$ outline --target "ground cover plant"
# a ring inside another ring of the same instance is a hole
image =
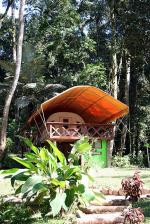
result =
[[[129,197],[129,200],[133,202],[138,200],[139,199],[141,194],[142,194],[143,184],[143,182],[140,177],[139,172],[135,172],[133,176],[134,177],[129,177],[124,179],[121,181],[122,189],[125,194],[126,199],[127,198]]]
[[[19,223],[24,224],[33,222],[31,217],[32,213],[30,207],[28,206],[18,204],[20,205],[16,205],[8,203],[5,203],[1,201],[0,204],[0,223],[7,224],[17,224]]]
[[[144,220],[144,216],[142,210],[139,208],[130,208],[125,212],[124,216],[125,214],[124,224],[139,224],[143,223]]]
[[[68,159],[68,164],[64,155],[59,150],[52,142],[48,141],[50,148],[48,149],[44,147],[43,148],[34,146],[30,140],[24,139],[25,143],[30,147],[31,151],[25,154],[25,158],[13,157],[13,159],[19,163],[24,167],[23,169],[15,168],[8,170],[3,171],[0,173],[5,174],[5,178],[11,178],[11,184],[14,188],[16,181],[20,181],[15,190],[15,194],[22,194],[22,197],[29,201],[33,200],[35,204],[40,204],[44,202],[42,201],[48,202],[48,209],[43,213],[45,214],[51,211],[50,215],[55,216],[69,210],[74,205],[78,203],[85,203],[99,196],[98,194],[95,194],[89,190],[87,186],[85,187],[83,183],[82,184],[82,179],[86,174],[79,164],[81,154],[90,150],[91,146],[86,138],[80,140],[74,144]]]
[[[141,179],[140,174],[141,173],[136,171],[133,176],[134,177],[129,177],[124,179],[121,181],[122,189],[125,194],[125,198],[127,199],[128,198],[132,203],[132,208],[128,208],[127,210],[124,211],[125,220],[124,218],[124,224],[139,224],[143,223],[144,219],[144,214],[141,208],[139,207],[135,207],[134,203],[138,201],[139,201],[140,197],[142,193],[143,186],[143,182]]]

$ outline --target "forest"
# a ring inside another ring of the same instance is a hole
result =
[[[105,91],[129,106],[129,114],[123,118],[118,120],[116,124],[116,135],[113,150],[113,155],[132,155],[134,160],[138,160],[139,153],[150,155],[145,145],[150,143],[150,134],[149,130],[150,124],[150,55],[150,4],[149,0],[41,0],[1,0],[0,19],[0,128],[1,132],[0,143],[0,161],[7,157],[7,153],[17,153],[21,151],[17,135],[23,135],[24,127],[30,115],[41,103],[63,91],[73,86],[82,85],[92,85]],[[147,162],[143,165],[148,166]]]

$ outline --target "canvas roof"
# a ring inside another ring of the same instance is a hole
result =
[[[108,123],[117,119],[127,114],[129,109],[128,106],[118,100],[117,100],[111,96],[107,93],[95,87],[91,86],[75,86],[46,101],[40,105],[40,106],[31,116],[28,121],[28,124],[32,124],[35,119],[38,124],[41,120],[41,116],[43,116],[44,114],[45,120],[52,114],[58,112],[72,112],[76,113],[82,117],[86,123]]]

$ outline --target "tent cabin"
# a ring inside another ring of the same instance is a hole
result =
[[[41,104],[39,108],[32,114],[27,123],[32,127],[34,124],[38,130],[34,136],[36,143],[44,143],[48,139],[52,141],[56,142],[59,148],[66,156],[70,149],[70,144],[80,139],[81,137],[86,136],[92,141],[94,140],[93,157],[94,163],[99,164],[99,166],[105,167],[108,165],[109,155],[109,145],[110,141],[114,138],[114,124],[117,119],[127,114],[128,112],[128,106],[119,101],[115,99],[107,93],[95,87],[91,86],[75,86],[65,91]]]

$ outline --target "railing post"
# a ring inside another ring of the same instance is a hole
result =
[[[50,124],[50,138],[52,138],[52,124]]]

